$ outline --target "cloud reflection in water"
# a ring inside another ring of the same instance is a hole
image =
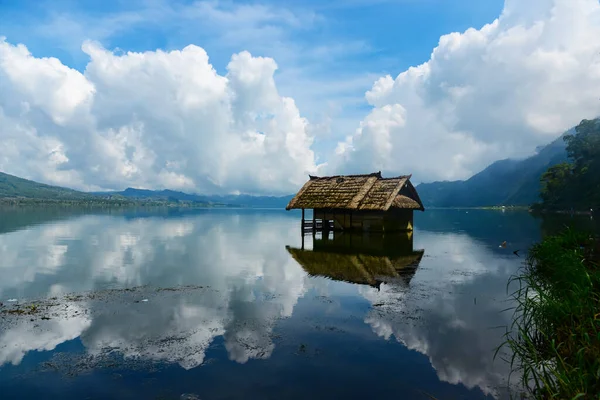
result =
[[[228,358],[238,363],[271,357],[274,350],[273,331],[279,319],[292,317],[298,301],[308,292],[333,298],[340,292],[369,301],[371,308],[359,316],[377,336],[387,340],[394,339],[426,356],[440,380],[493,394],[496,388],[505,384],[507,366],[491,358],[503,331],[491,328],[508,323],[509,314],[499,312],[507,307],[505,286],[509,275],[518,265],[514,259],[493,253],[489,246],[463,233],[416,231],[411,239],[381,243],[371,238],[362,243],[319,242],[302,253],[299,230],[288,214],[249,212],[243,216],[232,212],[209,212],[178,218],[132,218],[89,215],[0,234],[0,297],[33,298],[136,287],[142,288],[114,296],[88,297],[64,303],[69,307],[46,321],[37,320],[34,328],[28,320],[10,319],[0,323],[0,364],[19,364],[29,351],[51,350],[62,343],[79,337],[87,355],[98,357],[114,350],[130,359],[175,363],[188,370],[204,363],[207,350],[217,337],[222,337]],[[203,287],[184,291],[155,291],[156,287],[177,287],[183,285],[198,285]],[[327,303],[317,303],[315,307],[332,307]]]
[[[295,305],[305,291],[306,275],[278,244],[283,240],[294,241],[297,232],[289,229],[289,217],[262,218],[258,215],[247,216],[252,220],[241,223],[238,215],[207,213],[198,218],[175,219],[143,218],[130,220],[100,216],[87,216],[56,224],[42,225],[0,236],[0,296],[47,297],[65,293],[148,285],[159,287],[169,287],[181,285],[201,285],[208,289],[180,295],[163,291],[146,304],[125,303],[118,297],[101,301],[90,299],[66,304],[83,309],[77,313],[62,313],[48,321],[40,321],[37,328],[32,328],[30,323],[5,324],[0,335],[0,365],[9,362],[18,365],[26,352],[33,350],[50,350],[60,343],[80,337],[89,354],[101,354],[105,348],[116,348],[126,356],[178,363],[187,370],[204,362],[204,352],[215,337],[223,335],[229,356],[233,360],[243,363],[252,358],[268,358],[274,347],[270,335],[276,319],[291,316]],[[61,249],[60,257],[49,258],[57,247]]]

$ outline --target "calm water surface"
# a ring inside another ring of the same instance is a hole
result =
[[[172,399],[189,398],[212,399],[241,398],[344,398],[461,399],[507,398],[508,365],[492,356],[511,317],[506,292],[507,280],[520,267],[527,248],[549,228],[525,212],[434,210],[416,214],[414,234],[379,236],[338,235],[327,238],[300,235],[299,213],[271,210],[215,210],[93,213],[18,209],[0,212],[0,360],[0,391],[3,399]],[[36,312],[17,314],[8,312],[33,306]]]

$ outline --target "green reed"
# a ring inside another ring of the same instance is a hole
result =
[[[519,375],[522,383],[533,397],[539,399],[600,399],[600,270],[597,263],[598,251],[597,240],[587,235],[568,229],[561,234],[548,237],[531,248],[525,265],[517,276],[512,277],[508,287],[515,283],[518,288],[511,294],[516,302],[512,324],[501,347],[507,346],[513,351],[510,360],[513,371]]]

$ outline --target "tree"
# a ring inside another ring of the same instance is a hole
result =
[[[565,135],[564,139],[567,145],[566,150],[571,162],[558,164],[549,168],[541,177],[541,188],[542,208],[568,209],[573,208],[581,209],[600,208],[600,119],[584,120],[575,128],[575,134]]]
[[[564,140],[567,145],[567,153],[574,165],[574,169],[581,173],[587,173],[587,169],[593,164],[597,164],[600,156],[600,118],[593,120],[583,120],[575,129],[576,135],[565,135]]]
[[[568,191],[567,189],[573,178],[573,172],[571,163],[564,162],[550,167],[541,177],[541,191],[540,195],[545,205],[553,207],[562,205],[567,201],[566,196]]]

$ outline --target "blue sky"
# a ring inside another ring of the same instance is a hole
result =
[[[208,193],[293,193],[309,174],[360,173],[380,170],[387,175],[413,174],[413,182],[465,179],[498,159],[526,157],[580,121],[600,115],[600,0],[334,0],[330,1],[132,0],[81,1],[71,0],[0,0],[0,85],[0,137],[6,145],[0,151],[0,170],[29,178],[83,189],[98,190],[128,187],[169,188]]]
[[[334,131],[329,135],[320,135],[313,147],[321,161],[333,150],[338,140],[352,131],[357,122],[370,108],[362,98],[377,77],[387,74],[394,76],[411,66],[415,66],[427,61],[440,36],[452,32],[462,32],[471,27],[479,28],[499,16],[503,6],[502,0],[411,0],[255,1],[211,1],[215,9],[237,14],[227,21],[201,21],[182,18],[183,8],[192,5],[195,1],[117,0],[96,1],[58,0],[1,0],[0,11],[6,22],[0,28],[0,33],[13,43],[23,43],[36,57],[57,57],[66,65],[82,71],[90,58],[79,49],[85,39],[99,41],[105,48],[139,52],[160,49],[167,50],[180,49],[192,43],[206,49],[214,67],[222,74],[233,53],[248,50],[255,56],[273,57],[279,65],[279,88],[282,94],[296,99],[303,114],[313,121],[322,121],[331,117],[338,122],[328,127]],[[308,77],[313,81],[328,82],[333,93],[320,95],[323,84],[308,85],[310,93],[306,93],[297,82]],[[247,26],[240,35],[228,35],[229,27],[239,24]],[[321,46],[322,53],[313,55],[308,59],[303,57],[303,51]],[[262,19],[260,13],[272,12],[274,16]],[[174,14],[168,17],[163,8]],[[325,96],[329,104],[322,103]],[[263,8],[252,11],[250,7]]]
[[[297,21],[297,26],[286,26],[285,22],[270,20],[262,26],[282,26],[286,28],[285,40],[304,45],[342,43],[362,43],[365,47],[358,58],[348,54],[337,58],[347,69],[360,71],[375,70],[379,73],[393,73],[426,61],[441,35],[452,32],[462,32],[471,27],[478,28],[498,17],[503,7],[502,0],[370,0],[296,1],[284,0],[259,2],[236,1],[214,2],[226,9],[242,5],[257,5],[287,9],[306,16],[306,20]],[[85,67],[88,58],[79,51],[76,44],[86,39],[98,40],[108,48],[121,48],[126,51],[167,50],[180,48],[191,43],[204,47],[210,55],[216,68],[222,72],[232,52],[248,50],[258,55],[272,56],[262,45],[253,46],[243,38],[224,42],[222,33],[209,26],[172,20],[166,23],[158,23],[158,16],[143,13],[158,7],[161,2],[138,0],[129,1],[117,0],[1,0],[0,8],[4,20],[0,31],[9,41],[23,43],[37,56],[57,56],[67,65],[80,69]],[[173,8],[191,4],[195,1],[174,0],[167,3]],[[122,17],[122,23],[110,23]]]

